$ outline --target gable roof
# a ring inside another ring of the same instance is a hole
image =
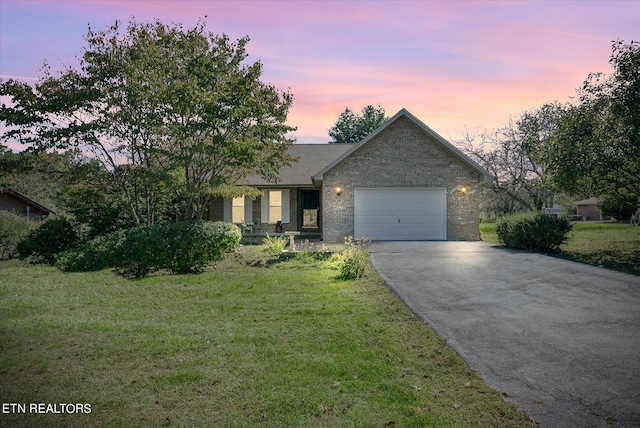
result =
[[[29,206],[32,207],[46,215],[52,214],[56,215],[55,211],[54,211],[42,205],[22,194],[10,188],[4,187],[0,187],[0,194],[7,194]]]
[[[288,154],[295,158],[299,158],[297,162],[292,162],[291,166],[283,166],[280,170],[278,183],[270,183],[259,176],[255,174],[250,175],[242,184],[253,186],[270,186],[268,185],[303,187],[306,186],[313,186],[312,176],[351,148],[352,144],[294,144],[287,150]]]
[[[413,115],[403,108],[395,115],[384,123],[371,134],[364,139],[360,143],[354,144],[348,144],[349,148],[337,158],[313,175],[313,181],[316,182],[322,181],[324,174],[361,147],[366,144],[379,134],[391,124],[401,118],[404,117],[408,119],[424,132],[429,135],[442,145],[446,149],[450,151],[473,169],[482,174],[482,180],[490,180],[494,177],[490,173],[475,162],[460,150],[438,134]]]

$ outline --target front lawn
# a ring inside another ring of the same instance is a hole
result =
[[[354,426],[448,427],[453,426],[532,426],[527,416],[489,387],[423,323],[416,318],[385,286],[375,272],[357,281],[339,281],[336,259],[297,259],[256,263],[236,258],[220,262],[215,269],[198,275],[158,276],[129,281],[107,270],[94,273],[63,273],[51,267],[31,266],[15,261],[0,261],[0,398],[3,403],[25,403],[28,414],[0,413],[0,426],[24,427],[59,426],[217,426],[221,427]],[[31,404],[89,403],[90,413],[29,413]]]
[[[596,222],[575,222],[572,230],[569,234],[569,240],[561,246],[562,256],[575,260],[611,269],[636,275],[640,275],[640,227],[623,224]],[[480,228],[483,240],[492,243],[499,243],[495,228],[495,223],[481,223]]]

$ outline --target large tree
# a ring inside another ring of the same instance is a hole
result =
[[[378,128],[383,123],[388,119],[383,108],[379,106],[377,108],[369,105],[362,109],[362,115],[355,114],[351,109],[347,108],[341,113],[333,126],[329,131],[329,135],[332,139],[331,143],[358,143]]]
[[[630,205],[635,205],[640,194],[640,43],[632,41],[629,45],[619,41],[613,43],[610,61],[614,71],[608,78],[601,73],[590,74],[579,91],[579,103],[569,108],[563,117],[554,136],[544,148],[542,157],[553,174],[558,187],[566,192],[578,195],[609,195]]]
[[[74,167],[73,154],[68,152],[62,153],[53,152],[49,153],[25,151],[15,152],[0,144],[0,187],[8,187],[58,212],[62,209],[59,199],[60,192],[63,186],[71,181],[70,174]]]
[[[89,30],[86,37],[87,44],[78,69],[68,67],[58,76],[53,76],[46,67],[44,75],[34,87],[12,80],[0,83],[0,95],[10,95],[13,104],[0,108],[0,117],[9,127],[3,138],[17,140],[37,150],[80,148],[86,158],[98,160],[111,178],[106,187],[125,204],[135,224],[153,224],[159,201],[168,199],[163,189],[170,189],[176,215],[183,219],[202,218],[211,195],[233,194],[235,183],[252,172],[257,172],[266,179],[275,180],[280,167],[291,160],[286,151],[293,141],[285,135],[295,129],[285,124],[293,96],[260,81],[262,66],[261,62],[246,63],[248,37],[232,43],[227,36],[218,36],[206,31],[202,22],[187,31],[179,25],[168,26],[157,21],[150,24],[130,23],[124,31],[118,23],[105,31]],[[255,189],[241,189],[246,193],[256,194]]]
[[[468,136],[462,144],[462,149],[488,171],[493,175],[493,179],[485,185],[485,209],[491,214],[509,213],[521,210],[536,210],[553,206],[555,195],[548,166],[539,155],[554,133],[566,107],[558,103],[549,103],[538,109],[524,112],[518,119],[510,121],[508,125],[496,131],[484,133],[478,136]]]

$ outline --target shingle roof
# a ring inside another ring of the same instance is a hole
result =
[[[250,175],[243,184],[251,186],[266,186],[275,184],[284,187],[295,187],[310,186],[316,184],[323,179],[324,174],[360,147],[369,141],[392,123],[402,117],[406,117],[450,151],[475,170],[482,174],[484,180],[492,180],[491,174],[471,159],[461,151],[406,110],[402,109],[370,135],[357,144],[294,144],[287,152],[295,158],[299,158],[298,162],[294,162],[291,166],[281,168],[279,183],[269,183],[257,175]]]
[[[297,187],[313,185],[312,176],[320,171],[333,161],[338,158],[345,152],[353,146],[352,144],[295,144],[288,149],[288,153],[295,158],[299,158],[297,162],[293,162],[291,166],[284,166],[280,171],[278,186],[293,186]],[[244,184],[251,186],[263,186],[277,184],[268,182],[257,175],[250,175]]]

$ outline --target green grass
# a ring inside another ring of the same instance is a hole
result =
[[[305,256],[256,264],[250,259],[226,259],[214,269],[198,275],[158,276],[128,281],[107,270],[91,273],[62,273],[51,267],[25,265],[16,261],[0,262],[0,401],[10,403],[91,403],[91,414],[0,414],[0,426],[22,427],[61,426],[99,427],[160,426],[280,427],[389,426],[413,427],[486,426],[532,426],[529,418],[490,387],[392,294],[373,271],[358,281],[338,281],[339,269],[335,258]],[[248,248],[245,254],[262,254],[254,248]]]
[[[636,275],[640,275],[640,227],[623,224],[596,222],[575,222],[572,230],[569,234],[569,239],[561,248],[562,256],[571,259],[611,269]],[[495,223],[481,223],[480,228],[482,239],[488,242],[498,244],[499,240],[495,231]]]
[[[496,231],[496,223],[489,223],[482,222],[480,225],[481,239],[489,243],[496,244],[500,244]]]

